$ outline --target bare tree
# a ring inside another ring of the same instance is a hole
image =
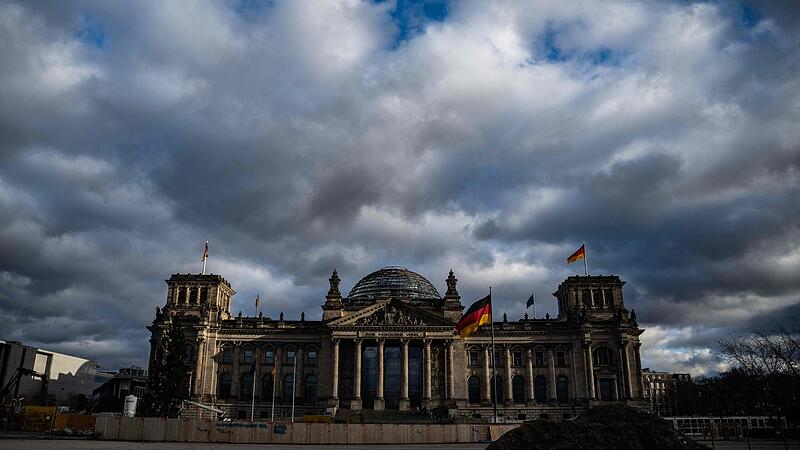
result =
[[[720,349],[718,353],[726,362],[739,368],[749,375],[759,377],[782,374],[789,374],[797,378],[800,373],[800,319],[796,318],[788,326],[780,325],[771,331],[755,330],[751,336],[732,336],[719,341]]]
[[[762,388],[764,396],[763,400],[777,409],[782,414],[796,414],[800,382],[800,318],[795,318],[786,325],[779,325],[770,331],[758,330],[747,336],[733,336],[720,340],[718,355],[732,366],[750,378]]]

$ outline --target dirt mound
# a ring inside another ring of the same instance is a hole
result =
[[[574,420],[556,421],[543,419],[524,424],[519,428],[508,432],[495,442],[488,446],[486,450],[537,449],[637,450],[684,449],[705,449],[709,448],[691,440],[674,429],[671,424],[653,415],[630,407],[614,406],[594,407]]]

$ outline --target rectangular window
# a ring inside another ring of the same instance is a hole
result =
[[[273,364],[274,360],[274,354],[273,350],[265,350],[264,354],[265,356],[264,360],[265,364]]]
[[[514,351],[513,354],[513,365],[516,367],[521,367],[522,365],[522,352],[520,351]]]
[[[291,350],[288,350],[286,354],[286,358],[287,364],[294,364],[295,356],[295,351]]]
[[[315,351],[308,351],[307,354],[307,363],[310,365],[316,365],[317,363],[317,352]]]
[[[253,361],[253,353],[254,353],[252,349],[246,349],[241,352],[241,362],[246,363],[252,363]]]
[[[556,364],[559,366],[566,366],[566,356],[564,351],[559,351],[557,352],[556,353]]]
[[[469,366],[473,367],[477,367],[479,364],[479,355],[478,351],[470,351],[469,354]]]
[[[229,349],[223,349],[222,354],[222,363],[231,363],[232,361],[232,351]]]
[[[496,363],[496,367],[500,368],[504,366],[505,364],[505,360],[504,356],[505,352],[501,350],[499,351],[495,349],[494,356]],[[490,361],[491,363],[492,354],[491,349],[490,352]]]
[[[544,366],[544,352],[540,351],[536,351],[535,353],[534,351],[534,365],[540,367]]]

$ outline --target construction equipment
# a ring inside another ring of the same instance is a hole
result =
[[[42,385],[42,392],[46,392],[49,379],[47,375],[33,370],[22,367],[18,367],[15,373],[4,387],[0,391],[0,400],[4,404],[6,396],[14,390],[18,385],[23,376],[30,376],[41,379]]]

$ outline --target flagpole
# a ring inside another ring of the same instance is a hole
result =
[[[581,244],[583,244],[584,252],[584,256],[583,261],[584,259],[585,274],[588,278],[588,267],[587,258],[586,254],[585,241]]]
[[[275,393],[276,371],[275,368],[276,368],[275,364],[276,364],[274,360],[275,356],[273,354],[273,359],[272,378],[273,378],[272,395],[271,418],[271,422],[274,423],[274,413]]]
[[[291,423],[294,423],[295,411],[296,383],[297,385],[296,371],[297,361],[298,355],[296,351],[294,356],[293,375],[293,383],[292,388],[293,386],[292,395],[292,414]]]
[[[202,266],[202,270],[201,275],[205,275],[206,267],[206,263],[208,255],[208,239],[205,244],[204,255],[203,254]]]
[[[497,423],[497,388],[496,365],[495,353],[494,334],[494,329],[493,324],[494,320],[493,313],[493,305],[489,308],[491,308],[491,317],[490,321],[491,329],[492,362],[492,375],[494,395],[493,402],[493,412],[494,416],[493,423]],[[491,286],[489,289],[490,305],[492,304],[491,297]]]

